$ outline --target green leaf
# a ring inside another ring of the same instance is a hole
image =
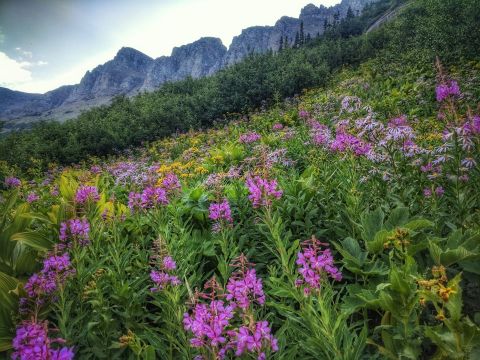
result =
[[[424,219],[416,219],[418,220],[413,220],[409,222],[402,226],[410,230],[414,230],[412,231],[428,228],[430,228],[434,226],[434,223],[428,220]]]
[[[367,241],[365,245],[369,253],[377,254],[382,252],[384,248],[384,244],[386,243],[388,235],[389,236],[390,236],[390,232],[386,230],[381,230],[375,234],[374,239],[371,241]]]
[[[362,236],[365,241],[372,241],[374,238],[376,233],[382,229],[383,225],[384,218],[384,214],[380,207],[376,209],[376,210],[372,212],[365,215],[362,220],[363,231]]]
[[[34,249],[41,251],[48,251],[54,243],[51,240],[41,234],[37,232],[20,232],[22,233],[17,233],[11,236],[11,241],[16,241],[22,244],[24,244]]]
[[[408,208],[404,207],[397,207],[397,208],[393,210],[385,223],[385,227],[390,230],[396,227],[400,227],[406,223],[409,217],[409,212]]]

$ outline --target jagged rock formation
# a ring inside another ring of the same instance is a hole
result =
[[[4,132],[16,128],[28,127],[31,122],[43,119],[55,119],[60,121],[78,116],[80,112],[94,106],[108,103],[112,98],[118,95],[132,96],[143,91],[152,91],[166,82],[180,80],[190,76],[196,78],[210,75],[224,67],[237,63],[252,53],[263,53],[270,50],[277,51],[281,42],[293,44],[303,22],[304,35],[313,38],[323,33],[327,24],[345,17],[350,6],[354,14],[359,14],[365,5],[379,0],[342,0],[340,4],[328,8],[311,4],[302,9],[299,18],[283,17],[273,26],[255,26],[243,30],[241,34],[234,38],[228,51],[219,38],[204,37],[193,43],[174,48],[171,55],[153,59],[137,50],[125,47],[119,50],[114,59],[87,72],[78,85],[64,86],[44,94],[31,94],[0,88],[0,120],[6,120]]]

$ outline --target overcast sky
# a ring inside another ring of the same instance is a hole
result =
[[[237,35],[246,27],[257,25],[273,25],[282,15],[298,17],[301,9],[308,4],[308,0],[108,0],[0,0],[0,86],[22,91],[42,93],[64,85],[78,83],[86,71],[113,58],[117,51],[124,46],[133,47],[154,58],[170,54],[173,47],[190,43],[204,36],[219,37],[228,48],[233,36]],[[330,6],[340,2],[340,0],[316,0],[313,4]]]

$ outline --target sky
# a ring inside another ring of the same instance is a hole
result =
[[[112,59],[120,48],[126,46],[135,48],[153,58],[170,54],[173,47],[187,44],[206,36],[219,37],[228,48],[233,37],[241,33],[242,29],[257,25],[273,25],[282,16],[298,17],[301,9],[308,4],[308,0],[107,0],[0,0],[0,86],[16,90],[35,93],[43,93],[63,85],[79,83],[85,72]],[[332,6],[341,0],[317,0],[311,2],[317,5]]]

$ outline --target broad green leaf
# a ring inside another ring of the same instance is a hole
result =
[[[363,232],[363,237],[365,241],[372,241],[374,238],[376,233],[381,230],[383,226],[384,214],[380,207],[376,209],[376,210],[370,213],[366,214],[362,220]]]

